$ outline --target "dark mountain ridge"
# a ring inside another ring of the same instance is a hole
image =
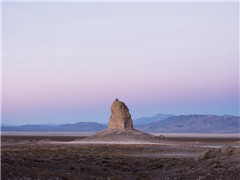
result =
[[[135,126],[136,125],[143,125],[158,121],[163,120],[170,117],[175,116],[171,114],[160,114],[162,113],[158,114],[152,117],[144,117],[133,120]]]
[[[206,115],[178,115],[180,116],[175,116],[167,118],[163,120],[151,123],[146,125],[138,126],[136,128],[143,131],[147,132],[156,133],[170,133],[168,132],[175,133],[206,133],[204,132],[211,133],[239,133],[240,117],[236,116],[228,116]]]
[[[104,129],[106,129],[107,126],[99,123],[93,122],[78,122],[80,123],[70,124],[64,124],[56,126],[42,125],[31,125],[13,126],[6,126],[8,127],[2,126],[2,131],[6,131],[11,132],[16,131],[25,132],[95,132],[100,131]]]

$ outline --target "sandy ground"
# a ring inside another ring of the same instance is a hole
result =
[[[124,143],[120,144],[112,143],[89,143],[76,141],[76,139],[81,139],[88,135],[83,136],[65,135],[58,134],[56,135],[43,134],[33,135],[34,134],[26,135],[9,134],[7,135],[2,135],[1,151],[1,179],[70,179],[104,179],[108,180],[115,179],[206,179],[227,179],[231,180],[240,179],[240,154],[237,154],[206,159],[199,161],[195,160],[204,150],[211,149],[215,149],[224,145],[240,146],[240,141],[239,137],[233,136],[213,136],[209,137],[205,136],[200,137],[196,136],[166,136],[167,138],[156,143],[147,144],[139,143]],[[214,146],[214,148],[209,147]]]

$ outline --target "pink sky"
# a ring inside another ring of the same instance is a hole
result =
[[[63,123],[70,123],[82,121],[91,121],[106,122],[110,114],[110,105],[116,97],[126,102],[134,118],[154,115],[158,113],[179,114],[228,114],[239,115],[239,54],[238,3],[233,3],[3,3],[3,122],[10,124]]]

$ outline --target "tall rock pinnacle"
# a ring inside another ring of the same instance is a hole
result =
[[[108,125],[108,129],[126,130],[133,130],[133,125],[131,117],[131,115],[127,106],[122,102],[117,99],[116,98],[111,107],[111,114],[110,119]]]

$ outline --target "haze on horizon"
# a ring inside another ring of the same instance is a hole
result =
[[[125,102],[129,108],[133,119],[145,116],[152,116],[159,113],[172,114],[212,114],[221,115],[226,114],[239,115],[239,4],[231,2],[194,3],[187,2],[177,3],[48,3],[4,3],[2,4],[3,58],[3,85],[2,108],[2,122],[8,124],[49,124],[72,123],[83,121],[108,122],[110,114],[110,107],[115,98]]]

